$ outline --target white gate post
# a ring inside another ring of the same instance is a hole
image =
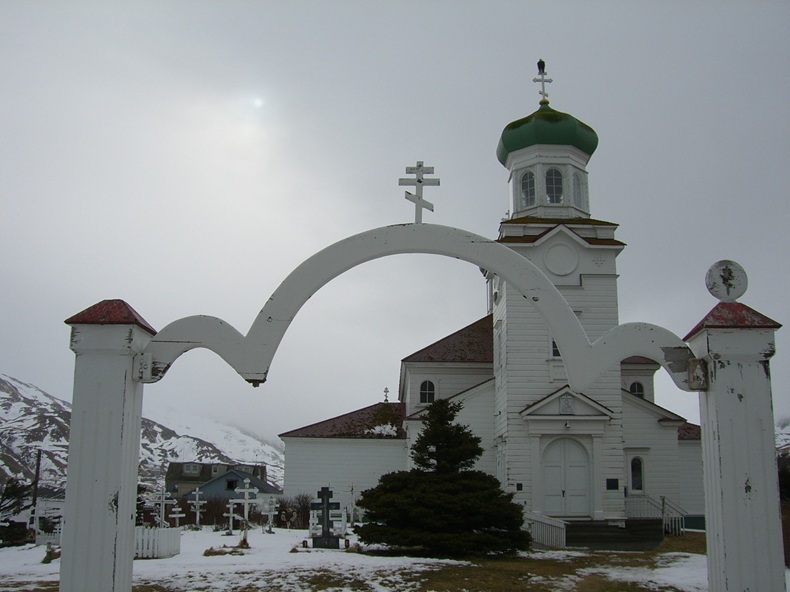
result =
[[[105,300],[68,319],[66,323],[72,326],[71,347],[76,355],[68,463],[60,581],[60,592],[131,592],[134,549],[135,508],[141,428],[143,384],[135,380],[134,356],[146,346],[155,332],[131,307],[121,300]]]
[[[730,260],[714,264],[708,274],[708,289],[721,300],[685,339],[698,359],[704,360],[707,369],[700,377],[707,377],[707,390],[699,393],[701,414],[709,591],[785,591],[785,579],[780,502],[779,497],[769,360],[774,354],[774,334],[779,324],[735,300],[746,290],[746,276],[740,266]]]

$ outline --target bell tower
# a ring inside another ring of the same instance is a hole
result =
[[[608,371],[583,394],[570,390],[562,355],[548,327],[533,305],[495,274],[488,274],[490,310],[493,314],[495,395],[494,424],[498,477],[503,485],[531,513],[586,519],[624,519],[623,489],[624,480],[621,382],[619,366]],[[496,154],[509,173],[510,216],[501,222],[498,241],[537,265],[556,286],[577,315],[591,342],[619,323],[615,258],[625,246],[615,238],[616,224],[591,218],[587,165],[598,144],[598,136],[590,126],[549,106],[545,65],[541,59],[534,82],[539,83],[541,97],[537,111],[504,127]],[[573,492],[561,483],[573,482]],[[612,489],[603,489],[600,484],[607,483]]]

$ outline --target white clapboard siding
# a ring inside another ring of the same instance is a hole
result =
[[[678,503],[691,515],[704,515],[705,509],[701,440],[696,440],[678,441],[678,456],[677,477],[679,481],[679,488]]]
[[[342,508],[350,508],[361,492],[376,485],[381,475],[406,468],[406,440],[401,438],[329,438],[285,437],[285,455],[284,496],[291,497],[300,494],[307,494],[314,497],[322,487],[330,487],[333,492],[332,502],[339,502]]]

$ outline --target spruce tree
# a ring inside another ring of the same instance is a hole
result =
[[[427,407],[423,430],[413,445],[411,453],[416,469],[391,473],[382,476],[377,486],[362,493],[357,505],[366,510],[367,523],[356,529],[361,541],[370,544],[384,544],[393,549],[436,556],[451,557],[513,553],[529,547],[530,535],[522,529],[523,517],[521,506],[512,502],[513,494],[504,493],[495,477],[480,471],[470,470],[483,451],[479,439],[468,427],[453,423],[462,404],[438,399]]]

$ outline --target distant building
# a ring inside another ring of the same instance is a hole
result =
[[[173,499],[179,499],[184,497],[199,487],[204,494],[204,500],[212,497],[227,498],[236,497],[235,489],[244,486],[244,479],[249,478],[251,487],[257,487],[261,494],[279,495],[283,492],[276,486],[267,481],[266,465],[211,463],[187,462],[171,462],[168,467],[165,479],[165,487]]]

